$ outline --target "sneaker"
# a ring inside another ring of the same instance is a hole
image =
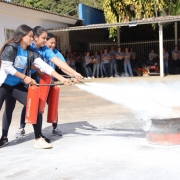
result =
[[[112,78],[113,78],[113,76],[109,77]]]
[[[25,136],[25,132],[24,128],[20,128],[16,133],[15,137],[17,138],[21,138],[21,137]]]
[[[35,139],[35,142],[33,146],[35,149],[48,149],[52,148],[52,145],[46,142],[44,138],[40,137],[41,138]]]
[[[56,127],[55,129],[54,127],[52,131],[53,135],[62,136],[63,135],[61,131]]]
[[[92,79],[94,79],[94,76],[92,76]]]
[[[47,138],[41,134],[41,137],[44,138],[47,143],[50,143],[50,139]]]
[[[86,77],[83,79],[88,79]]]
[[[8,138],[4,138],[3,135],[0,140],[0,148],[1,148],[8,144],[9,142],[8,143]]]
[[[91,79],[91,77],[86,78],[89,79]]]

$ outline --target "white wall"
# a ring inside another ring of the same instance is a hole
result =
[[[0,1],[0,47],[2,47],[2,46],[5,41],[4,29],[13,29],[15,30],[18,26],[22,24],[26,24],[33,28],[34,27],[38,25],[43,27],[47,29],[63,27],[67,27],[68,25],[67,23],[63,23],[60,21],[64,21],[64,18],[63,18],[59,16],[41,12],[25,8],[21,7],[18,7],[10,4],[2,3]],[[62,47],[66,46],[69,47],[69,34],[68,32],[62,33],[63,37]]]
[[[57,48],[58,46],[59,50],[62,50],[62,52],[65,56],[66,53],[66,49],[69,53],[71,49],[70,50],[70,46],[69,41],[70,43],[69,36],[69,32],[59,32],[57,33],[52,33],[57,36]]]

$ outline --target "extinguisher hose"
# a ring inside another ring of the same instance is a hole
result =
[[[54,84],[34,84],[37,86],[51,86],[64,85],[64,83],[58,83]]]

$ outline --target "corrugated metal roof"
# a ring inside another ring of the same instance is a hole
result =
[[[133,26],[147,24],[154,24],[159,23],[163,24],[164,23],[168,23],[173,22],[180,21],[180,16],[163,16],[165,17],[150,18],[134,21],[123,22],[117,23],[110,23],[96,24],[84,26],[78,26],[74,27],[60,28],[47,30],[50,32],[68,31],[82,30],[93,29],[107,28],[112,27],[116,27],[129,26]]]
[[[51,14],[59,16],[68,18],[76,20],[81,20],[77,18],[76,18],[66,15],[64,15],[57,13],[42,9],[35,8],[21,4],[7,1],[3,0],[0,0],[0,2],[10,4],[16,6],[23,7],[28,9],[32,9],[33,10],[42,12]]]

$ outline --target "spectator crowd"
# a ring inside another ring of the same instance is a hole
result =
[[[151,49],[147,59],[138,59],[137,61],[136,52],[134,52],[133,48],[128,49],[130,48],[126,47],[125,50],[118,46],[116,50],[113,45],[112,47],[111,45],[110,49],[106,48],[94,51],[80,52],[75,51],[71,53],[67,53],[65,57],[67,63],[74,69],[78,72],[82,74],[85,78],[92,79],[101,77],[102,79],[103,77],[110,78],[122,76],[120,77],[126,77],[131,76],[129,77],[137,76],[137,68],[146,65],[159,65],[159,55],[154,52],[154,49]],[[171,64],[172,74],[180,74],[180,51],[178,50],[178,46],[175,46],[174,50],[172,52]],[[166,75],[169,74],[169,53],[166,47],[163,50],[164,68],[164,72]]]

